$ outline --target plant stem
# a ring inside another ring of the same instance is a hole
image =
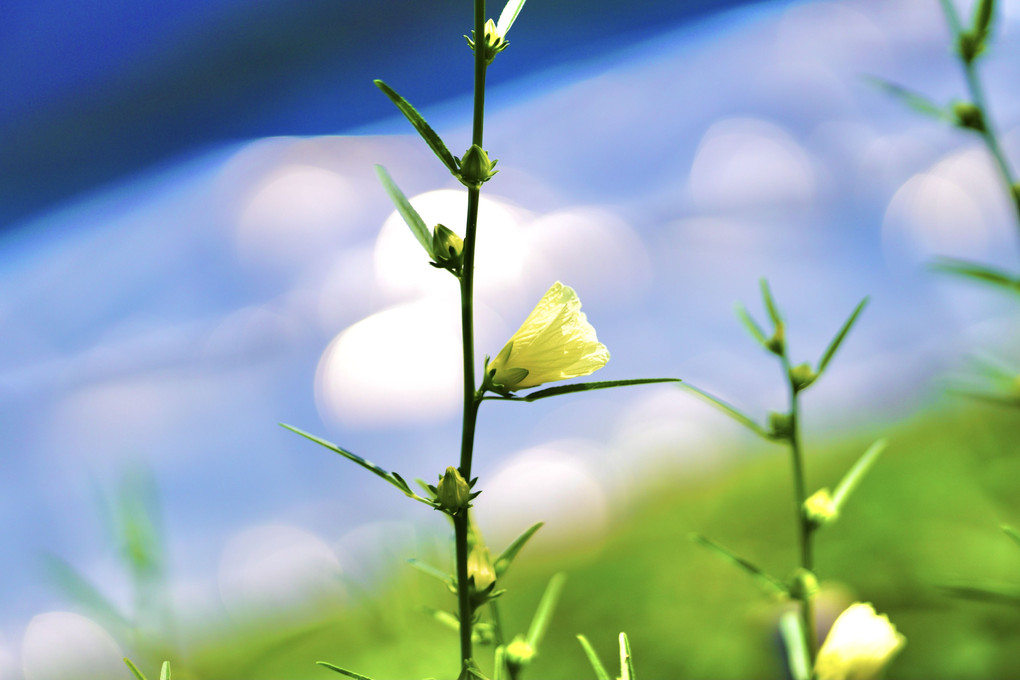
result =
[[[983,122],[983,129],[981,135],[1007,187],[1019,226],[1020,226],[1020,192],[1015,190],[1016,180],[999,142],[998,137],[991,122],[986,100],[976,69],[976,60],[969,61],[961,56],[960,60],[964,70],[965,78],[971,101],[980,111]],[[963,30],[959,17],[951,0],[940,0],[953,40],[958,41]]]
[[[790,427],[788,439],[791,454],[800,554],[800,567],[806,571],[813,572],[813,547],[812,540],[813,528],[804,511],[804,505],[807,498],[804,468],[804,459],[801,446],[799,426],[799,400],[798,391],[792,377],[789,359],[784,351],[781,357],[782,365],[789,384],[790,396]],[[801,615],[810,664],[813,668],[817,648],[817,634],[814,618],[814,608],[810,593],[805,593],[801,599]]]
[[[476,386],[474,370],[473,294],[475,240],[478,218],[480,190],[473,188],[469,190],[464,243],[464,257],[460,280],[463,360],[464,402],[460,462],[459,471],[466,480],[471,480],[471,471],[475,428],[481,395]],[[473,614],[470,598],[467,563],[468,559],[468,516],[465,510],[454,517],[458,604],[460,628],[460,652],[462,673],[470,666],[472,657],[472,636]],[[482,146],[486,60],[484,24],[485,20],[485,0],[474,0],[474,90],[472,144]]]

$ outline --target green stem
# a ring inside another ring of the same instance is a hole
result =
[[[798,391],[791,376],[791,366],[785,351],[781,358],[783,368],[789,383],[790,397],[790,428],[788,438],[791,456],[796,507],[796,520],[799,531],[800,565],[802,569],[813,573],[813,546],[812,539],[813,529],[804,511],[804,505],[807,498],[804,459],[801,444],[799,422],[800,409]],[[801,601],[801,613],[810,666],[813,667],[817,648],[817,634],[815,623],[813,602],[810,593],[805,593]]]
[[[468,516],[465,510],[453,517],[455,536],[456,560],[458,603],[460,630],[461,666],[462,671],[470,665],[473,653],[472,648],[472,635],[473,613],[471,606],[468,582],[468,569],[467,565],[468,547]]]
[[[1016,179],[1002,149],[991,120],[990,114],[974,62],[963,63],[968,90],[973,103],[981,112],[983,127],[981,134],[986,146],[994,161],[1005,184],[1013,205],[1018,225],[1020,227],[1020,193],[1014,190]]]
[[[477,227],[480,189],[469,189],[464,244],[464,260],[460,279],[464,396],[461,450],[459,470],[464,479],[470,480],[475,428],[481,395],[476,386],[474,370],[473,293],[475,239]],[[472,635],[473,617],[468,580],[468,516],[466,511],[454,517],[458,604],[460,628],[460,651],[462,672],[472,664]],[[486,64],[484,44],[485,0],[474,0],[474,26],[475,52],[472,144],[482,145]]]
[[[1020,226],[1020,193],[1015,190],[1016,180],[999,142],[990,118],[987,102],[977,72],[975,60],[968,61],[961,56],[961,61],[971,102],[980,110],[984,126],[981,135],[1005,183],[1015,210],[1018,226]],[[947,20],[953,40],[958,42],[963,29],[959,17],[951,0],[939,0]]]

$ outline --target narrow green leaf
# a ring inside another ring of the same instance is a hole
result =
[[[515,21],[524,5],[526,0],[508,0],[499,17],[496,26],[497,34],[501,37],[505,38],[507,33]]]
[[[833,357],[868,302],[870,298],[866,297],[855,307],[854,310],[844,323],[823,354],[819,362],[816,373],[819,375],[823,372]]]
[[[621,680],[636,680],[636,674],[630,647],[629,640],[625,632],[621,632],[619,637],[621,666]]]
[[[833,503],[837,511],[840,511],[847,498],[860,482],[863,477],[874,464],[879,456],[887,447],[887,439],[880,439],[872,444],[851,467],[838,484],[833,494]]]
[[[508,569],[512,562],[523,547],[531,538],[544,524],[544,522],[538,522],[530,527],[519,536],[498,556],[493,565],[496,573],[497,577],[501,577]]]
[[[871,84],[899,101],[909,109],[926,116],[949,123],[953,123],[955,119],[947,108],[939,105],[919,94],[903,87],[876,77],[866,76],[865,79]]]
[[[952,394],[966,397],[999,406],[1012,407],[1020,406],[1020,395],[1007,393],[1003,394],[976,390],[967,388],[953,388],[949,390]]]
[[[778,328],[783,322],[777,306],[773,297],[767,279],[760,279],[760,285],[763,298],[768,314],[774,325]]]
[[[486,676],[477,668],[473,666],[465,669],[465,674],[473,677],[479,680],[491,680]],[[462,673],[462,677],[464,676]]]
[[[530,402],[540,399],[572,393],[626,386],[658,383],[681,382],[681,379],[669,378],[652,378],[648,379],[632,379],[578,383],[558,386],[536,391],[516,399]]]
[[[171,670],[170,666],[169,661],[164,661],[162,665],[161,670],[160,680],[172,680],[171,675]]]
[[[442,571],[415,558],[411,558],[407,560],[411,566],[420,571],[439,580],[444,583],[450,585],[454,584],[455,580],[453,576]]]
[[[767,338],[763,330],[755,320],[750,315],[746,308],[739,302],[736,306],[736,312],[738,317],[744,326],[756,341],[760,344],[764,346],[767,340]]]
[[[145,676],[129,658],[125,657],[122,659],[137,679],[138,680],[146,680]]]
[[[1020,606],[1020,590],[1013,586],[985,585],[987,586],[939,586],[939,589],[949,596],[974,601],[1007,605],[1015,607]]]
[[[1009,289],[1015,292],[1020,292],[1020,277],[985,265],[952,258],[940,258],[929,266],[934,270],[966,277],[982,282],[991,284]]]
[[[811,664],[803,628],[802,620],[799,614],[791,609],[781,615],[779,624],[781,635],[784,641],[787,655],[789,669],[793,680],[810,680],[810,670]]]
[[[554,575],[550,580],[544,592],[538,607],[529,627],[527,638],[527,642],[533,649],[537,650],[540,643],[544,636],[562,591],[566,576],[561,572]]]
[[[975,6],[972,29],[975,34],[982,37],[982,43],[986,39],[991,27],[992,20],[994,15],[994,0],[978,0]]]
[[[426,606],[424,610],[426,614],[442,625],[451,629],[451,630],[459,632],[460,628],[460,623],[456,616],[446,611]]]
[[[950,29],[952,35],[954,39],[958,38],[962,30],[962,26],[954,5],[951,0],[940,0],[940,4]]]
[[[682,383],[680,386],[692,392],[764,438],[772,440],[771,434],[756,422],[733,406],[702,390],[688,383]]]
[[[399,213],[415,237],[432,260],[437,259],[433,250],[433,239],[432,234],[418,212],[411,204],[405,195],[395,183],[385,168],[380,165],[375,165],[376,173],[385,190]]]
[[[1003,532],[1019,546],[1020,546],[1020,531],[1013,527],[1008,525],[1002,525],[1001,528]]]
[[[282,422],[281,426],[322,446],[344,457],[378,476],[397,488],[406,495],[431,507],[435,507],[432,502],[411,492],[407,484],[402,477],[389,472],[375,464],[334,444]]]
[[[71,565],[59,557],[44,553],[41,558],[46,575],[71,599],[105,624],[127,631],[133,626],[119,611],[115,605]]]
[[[612,680],[609,674],[600,660],[592,646],[584,635],[576,635],[587,657],[595,672],[597,680]]]
[[[457,175],[459,171],[458,163],[453,155],[439,136],[411,104],[381,80],[375,80],[374,83],[398,108],[415,128],[433,151],[453,174]]]
[[[355,680],[372,680],[371,678],[339,667],[330,663],[322,661],[315,662],[319,665],[346,676]]]
[[[759,582],[781,594],[788,594],[787,588],[780,580],[768,574],[749,561],[739,556],[732,551],[718,543],[700,534],[694,533],[690,535],[691,540],[714,552],[725,560],[744,570]]]

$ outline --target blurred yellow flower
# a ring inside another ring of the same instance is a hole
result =
[[[483,387],[505,395],[515,390],[530,388],[549,382],[588,375],[603,367],[609,361],[609,351],[597,339],[595,330],[587,321],[585,314],[580,311],[581,303],[573,289],[557,281],[549,289],[513,336],[494,359],[487,363]]]
[[[828,488],[822,488],[804,501],[804,511],[808,519],[818,526],[831,522],[838,518],[839,511]]]
[[[869,680],[877,677],[884,667],[905,644],[906,640],[885,615],[878,615],[870,603],[855,603],[849,607],[837,618],[819,651],[815,665],[815,677],[819,680]]]

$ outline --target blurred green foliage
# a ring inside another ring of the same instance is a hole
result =
[[[938,406],[902,424],[813,442],[808,436],[807,481],[812,488],[840,476],[875,437],[887,436],[889,448],[819,543],[817,570],[822,582],[818,618],[828,623],[853,600],[868,601],[889,617],[909,641],[887,675],[898,678],[999,678],[1014,675],[1020,640],[1020,607],[955,598],[945,593],[946,585],[1020,585],[1020,548],[999,529],[1001,523],[1020,523],[1018,415],[1014,410],[982,407],[960,400]],[[643,678],[786,678],[777,620],[785,605],[739,571],[688,539],[692,530],[726,538],[726,544],[777,575],[789,575],[796,563],[796,539],[790,517],[788,456],[783,448],[763,443],[744,453],[743,462],[683,479],[664,480],[649,469],[649,485],[618,511],[600,553],[530,553],[526,550],[505,585],[514,594],[500,607],[508,634],[524,631],[549,579],[557,570],[569,573],[565,590],[539,656],[526,674],[535,680],[575,679],[594,676],[575,635],[583,632],[603,659],[616,657],[618,632],[627,631]],[[390,574],[378,592],[354,594],[345,611],[321,612],[300,625],[280,626],[281,619],[245,622],[241,628],[185,631],[187,654],[181,676],[222,680],[330,677],[313,663],[322,658],[378,679],[455,676],[456,634],[421,613],[425,606],[452,608],[452,598],[426,576],[400,563],[379,566]],[[443,556],[424,555],[437,564]]]

